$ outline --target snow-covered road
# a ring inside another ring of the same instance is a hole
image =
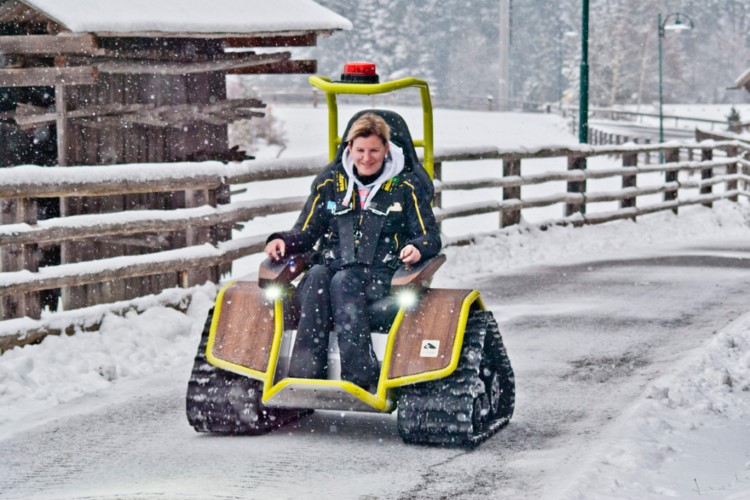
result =
[[[435,286],[476,287],[498,319],[517,375],[517,411],[510,425],[475,451],[406,446],[397,435],[395,416],[319,412],[295,425],[261,437],[220,437],[195,434],[184,418],[184,394],[191,363],[177,363],[151,375],[114,380],[107,388],[14,421],[0,422],[0,499],[95,498],[506,498],[599,498],[607,496],[596,481],[578,482],[593,474],[615,431],[653,382],[672,372],[730,322],[749,310],[746,291],[750,276],[750,241],[743,213],[729,205],[720,217],[704,209],[695,209],[696,218],[658,215],[655,222],[611,224],[601,228],[565,229],[508,236],[507,242],[490,239],[476,246],[449,250],[450,261]],[[726,470],[727,482],[743,483],[747,492],[750,475],[741,460],[735,470]],[[695,489],[693,476],[684,476],[684,485],[668,484],[682,498]],[[45,344],[23,349],[31,353]],[[736,396],[748,400],[748,391]],[[649,461],[643,468],[661,465]],[[651,489],[635,490],[639,496]]]

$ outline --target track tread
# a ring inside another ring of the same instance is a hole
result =
[[[207,361],[206,352],[213,311],[210,311],[203,332],[188,385],[186,401],[186,412],[189,423],[196,431],[225,434],[245,434],[256,435],[263,434],[294,421],[313,412],[308,410],[266,408],[261,402],[262,392],[262,382],[215,367]]]
[[[461,357],[455,372],[446,378],[405,387],[401,389],[398,406],[398,426],[400,435],[405,442],[412,444],[453,446],[475,446],[488,438],[508,423],[513,413],[515,396],[514,375],[495,320],[490,311],[472,311],[467,323]],[[482,398],[486,391],[484,373],[492,373],[492,369],[499,371],[501,383],[500,405],[496,415],[491,415],[488,420],[480,426],[474,423],[474,409],[476,398]]]

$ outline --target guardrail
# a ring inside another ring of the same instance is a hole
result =
[[[206,278],[191,279],[195,272],[227,265],[238,258],[263,251],[266,234],[218,242],[215,229],[257,217],[297,211],[302,207],[306,196],[217,204],[217,193],[226,193],[233,185],[310,176],[318,173],[327,160],[318,155],[312,158],[263,160],[224,165],[219,162],[81,167],[38,167],[28,166],[0,169],[0,204],[3,208],[0,229],[0,254],[3,272],[0,276],[0,310],[3,319],[25,316],[36,318],[40,315],[39,291],[99,283],[98,293],[89,304],[122,301],[120,294],[105,285],[117,280],[175,272],[180,286],[187,287],[206,282]],[[438,221],[489,213],[499,213],[498,230],[520,223],[526,210],[560,204],[561,217],[538,223],[542,226],[556,224],[594,224],[621,219],[634,219],[645,214],[697,204],[709,205],[722,198],[737,201],[739,196],[747,196],[749,144],[736,141],[709,141],[652,145],[590,146],[504,150],[492,147],[444,149],[436,152],[435,211]],[[38,268],[39,246],[117,236],[135,238],[146,233],[164,233],[186,231],[185,246],[142,254],[105,258]],[[140,210],[36,220],[36,203],[40,198],[93,196],[182,190],[193,203],[176,210]],[[442,173],[459,162],[488,161],[487,170],[501,169],[501,175],[472,180],[443,181]],[[445,206],[442,201],[444,192],[499,188],[498,199]],[[619,178],[620,189],[604,191],[587,190],[587,180]],[[620,167],[587,169],[587,160],[599,156],[619,157]],[[547,159],[555,168],[545,172],[525,173],[523,167],[528,160]],[[550,184],[550,193],[538,197],[523,196],[522,188]],[[469,244],[479,235],[471,234],[444,239],[447,245]],[[594,210],[598,203],[618,201],[619,209],[606,211]],[[646,158],[662,152],[666,161],[662,164],[647,163]],[[659,195],[658,203],[644,204],[638,198]],[[679,161],[681,152],[696,156],[696,161]],[[555,183],[566,185],[563,192],[554,192]],[[640,185],[639,177],[648,175],[650,182]],[[660,176],[661,182],[653,183],[654,175]]]
[[[658,113],[652,113],[637,111],[632,111],[613,108],[589,108],[589,117],[601,117],[613,120],[619,120],[624,118],[635,119],[641,122],[643,118],[654,118],[658,119],[660,116]],[[712,130],[716,126],[728,127],[728,120],[719,120],[682,115],[662,114],[662,118],[665,123],[672,123],[676,128],[680,121],[694,123],[705,124],[709,124]],[[578,106],[567,106],[562,109],[563,115],[568,112],[574,113],[573,117],[578,115]]]

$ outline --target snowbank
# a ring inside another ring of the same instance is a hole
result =
[[[702,207],[691,207],[683,209],[678,217],[671,212],[662,212],[638,218],[637,222],[625,220],[594,226],[586,226],[578,228],[554,226],[542,231],[535,225],[523,225],[498,232],[496,236],[484,236],[469,248],[446,248],[449,264],[441,271],[438,279],[455,280],[466,280],[466,276],[478,276],[489,275],[500,270],[510,270],[525,266],[588,261],[595,259],[608,259],[625,252],[637,250],[667,248],[698,237],[733,238],[747,238],[750,234],[750,209],[730,202],[715,203],[713,210]]]
[[[620,419],[601,446],[601,451],[585,464],[584,471],[562,498],[568,499],[643,498],[667,497],[680,498],[698,497],[705,498],[741,499],[750,498],[750,451],[747,446],[747,438],[750,427],[747,417],[750,412],[750,312],[718,333],[676,370],[653,383]]]
[[[212,302],[208,289],[197,289],[185,314],[167,306],[155,305],[141,313],[131,311],[122,316],[108,312],[100,319],[98,309],[90,310],[93,320],[102,321],[99,332],[79,332],[72,336],[49,336],[40,344],[10,350],[0,355],[0,427],[25,420],[35,414],[45,414],[58,405],[105,390],[122,379],[138,379],[179,366],[189,367],[206,317],[206,313]]]

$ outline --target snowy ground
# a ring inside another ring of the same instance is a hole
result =
[[[553,498],[750,498],[750,418],[750,315],[731,309],[700,346],[663,368],[605,429],[592,449],[585,433],[566,437],[591,452],[579,458],[566,475],[551,473],[542,488],[546,497]],[[48,338],[42,344],[9,351],[0,357],[0,442],[10,443],[13,439],[111,397],[136,385],[189,366],[212,294],[210,290],[198,292],[187,315],[161,306],[123,318],[107,315],[100,332]],[[551,229],[543,232],[530,227],[495,238],[486,238],[473,247],[447,249],[449,260],[435,285],[451,286],[492,279],[496,274],[565,266],[622,256],[653,256],[671,247],[689,245],[698,252],[701,245],[728,243],[722,258],[746,258],[750,248],[736,242],[750,241],[750,207],[721,203],[712,211],[700,207],[684,210],[678,218],[669,213],[645,217],[637,223],[619,222],[596,227]],[[508,146],[573,143],[574,139],[566,135],[566,124],[554,116],[447,112],[436,115],[436,137],[444,145],[500,143]],[[278,116],[288,121],[292,137],[306,138],[325,133],[324,127],[312,127],[304,116],[314,113],[319,121],[321,110],[277,109]],[[533,345],[523,346],[524,338],[516,338],[519,374],[528,370],[534,364]],[[319,139],[288,149],[308,155],[321,153],[323,140]],[[258,234],[288,221],[255,221],[245,229]],[[100,492],[102,497],[133,498],[126,489]],[[495,312],[504,322],[512,323],[514,313],[499,307]],[[4,494],[4,467],[0,465],[0,498],[20,498]],[[159,497],[177,498],[177,489],[160,491]],[[251,266],[239,264],[235,272],[243,275]],[[35,498],[70,498],[75,495],[53,496],[41,494]],[[304,193],[306,181],[290,188]],[[545,305],[528,303],[528,311]],[[372,492],[389,490],[373,486]],[[530,460],[527,467],[541,467]]]

